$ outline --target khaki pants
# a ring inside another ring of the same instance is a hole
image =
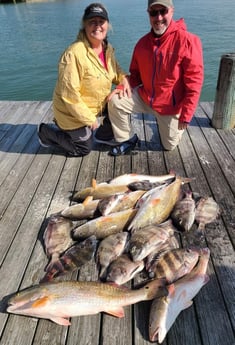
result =
[[[160,136],[163,147],[167,150],[173,150],[179,143],[183,134],[183,130],[178,130],[178,122],[179,114],[173,115],[161,115],[155,111],[144,102],[139,95],[137,87],[136,89],[134,89],[130,98],[126,96],[120,99],[118,95],[114,95],[108,104],[108,111],[110,120],[112,124],[113,131],[116,142],[122,142],[128,140],[132,135],[132,131],[130,121],[130,113],[139,113],[152,114],[156,117],[159,129]]]

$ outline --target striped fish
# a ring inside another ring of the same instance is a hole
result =
[[[178,248],[168,251],[162,255],[156,263],[152,265],[148,272],[151,273],[151,277],[160,278],[165,278],[169,284],[177,280],[181,277],[190,272],[196,264],[198,260],[199,256],[199,251],[195,249],[185,248]]]

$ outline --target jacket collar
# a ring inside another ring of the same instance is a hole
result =
[[[151,36],[151,40],[152,40],[154,45],[158,45],[158,46],[164,42],[171,34],[177,31],[182,30],[186,31],[186,26],[185,22],[183,18],[178,19],[180,20],[174,21],[173,18],[169,26],[163,35],[159,37],[156,36],[152,28],[150,32]]]

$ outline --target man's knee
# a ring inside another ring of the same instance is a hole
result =
[[[114,108],[119,108],[121,103],[122,103],[122,98],[118,97],[120,96],[116,94],[115,95],[114,94],[110,100],[109,99],[108,106],[108,111],[111,107],[111,109]]]

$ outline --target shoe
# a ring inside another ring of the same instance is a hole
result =
[[[48,147],[51,145],[48,145],[44,143],[43,144],[41,132],[42,126],[46,125],[44,123],[40,123],[37,128],[38,139],[41,146],[44,147]]]
[[[137,134],[134,134],[134,136],[128,140],[114,147],[110,150],[109,155],[114,156],[124,155],[128,153],[135,148],[136,145],[138,141],[138,137]]]

